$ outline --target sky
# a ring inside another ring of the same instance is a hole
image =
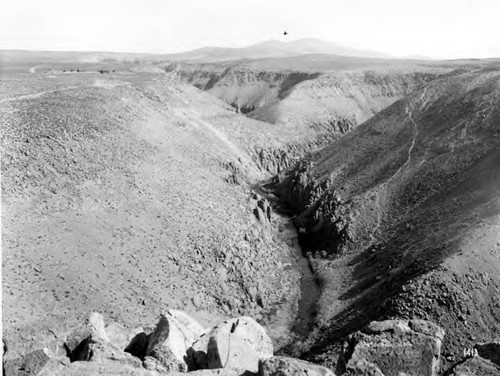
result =
[[[0,0],[0,49],[64,50],[171,53],[209,46],[240,47],[268,40],[293,40],[307,38],[316,38],[350,47],[372,50],[400,57],[423,56],[434,58],[471,58],[500,57],[500,0],[266,0]],[[284,29],[289,33],[283,37]]]

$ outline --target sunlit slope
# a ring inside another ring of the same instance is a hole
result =
[[[292,301],[297,288],[298,278],[287,246],[275,236],[270,226],[255,219],[248,183],[264,176],[250,153],[261,135],[254,139],[245,136],[245,129],[256,122],[237,114],[221,102],[198,90],[161,75],[131,74],[126,75],[59,77],[38,79],[28,76],[6,84],[11,95],[1,98],[2,189],[3,328],[10,354],[36,348],[81,320],[92,310],[130,326],[154,321],[162,309],[177,308],[197,313],[202,320],[216,320],[219,316],[245,314],[260,317],[286,301]],[[35,90],[15,92],[21,83]],[[233,136],[225,131],[232,126]]]

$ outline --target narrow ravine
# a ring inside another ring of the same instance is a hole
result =
[[[297,351],[297,344],[307,340],[314,326],[317,309],[317,303],[321,294],[320,287],[316,276],[313,272],[308,258],[304,255],[299,242],[299,237],[290,212],[280,204],[278,199],[273,195],[271,191],[261,187],[256,187],[260,194],[268,199],[273,209],[273,222],[277,224],[278,236],[288,245],[293,261],[293,267],[297,268],[300,274],[300,279],[298,295],[293,302],[288,302],[291,304],[283,304],[289,308],[273,311],[272,313],[273,317],[268,320],[272,327],[276,349],[279,352],[287,353]]]
[[[292,253],[295,258],[296,264],[301,274],[300,289],[300,297],[298,302],[297,313],[291,332],[303,338],[308,336],[313,326],[316,313],[316,304],[320,296],[320,291],[316,276],[314,275],[309,262],[307,258],[303,255],[301,246],[300,246],[296,229],[291,218],[281,215],[286,221],[281,235],[290,245]]]

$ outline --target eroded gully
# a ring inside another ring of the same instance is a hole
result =
[[[293,261],[300,274],[300,290],[294,299],[286,304],[279,310],[275,310],[271,313],[268,327],[275,343],[275,349],[279,353],[298,352],[297,344],[306,340],[314,327],[318,301],[321,293],[317,278],[313,272],[309,261],[302,251],[297,230],[294,224],[291,212],[280,204],[274,195],[268,190],[261,187],[258,190],[261,195],[267,198],[273,209],[273,216],[272,220],[278,229],[278,236],[288,245]]]

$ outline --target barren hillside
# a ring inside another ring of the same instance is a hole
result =
[[[444,351],[446,361],[453,363],[465,347],[500,336],[500,281],[498,271],[500,267],[500,69],[488,68],[452,73],[434,80],[421,89],[392,105],[335,142],[300,163],[280,187],[282,198],[298,213],[294,223],[302,229],[301,242],[304,250],[312,255],[314,268],[322,280],[323,292],[319,305],[318,319],[321,326],[313,337],[309,358],[332,366],[342,337],[372,320],[414,317],[428,319],[443,326],[447,333]]]
[[[248,314],[266,321],[268,312],[288,311],[278,325],[291,326],[299,292],[299,279],[293,251],[277,234],[278,216],[270,222],[255,217],[257,201],[247,185],[264,177],[254,159],[256,146],[273,137],[262,128],[253,138],[247,130],[260,124],[239,115],[223,103],[196,89],[182,84],[164,75],[131,72],[111,75],[58,75],[51,77],[26,74],[5,79],[1,98],[3,301],[4,333],[10,356],[42,346],[93,310],[98,311],[131,327],[151,321],[167,306],[193,312],[208,324],[225,315]]]

